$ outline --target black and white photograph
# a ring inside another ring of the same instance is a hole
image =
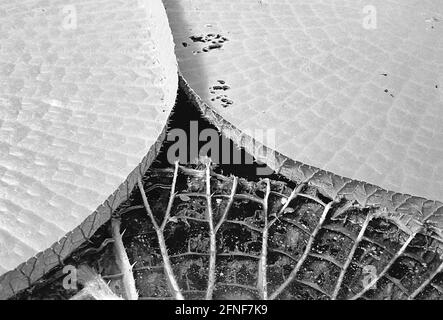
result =
[[[276,319],[277,302],[286,308],[297,301],[350,300],[443,300],[443,0],[0,0],[0,300],[144,300],[145,311],[151,305],[181,318]]]

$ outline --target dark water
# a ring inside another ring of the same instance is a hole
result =
[[[259,163],[248,153],[243,148],[239,148],[229,139],[221,135],[215,126],[203,117],[198,107],[193,104],[187,96],[183,89],[179,88],[176,104],[172,112],[169,124],[168,135],[168,139],[173,141],[165,141],[156,162],[163,166],[172,165],[175,160],[179,159],[178,155],[173,159],[168,160],[167,150],[176,143],[179,138],[171,136],[171,133],[180,129],[186,133],[187,141],[186,140],[187,149],[186,158],[181,157],[180,162],[183,165],[195,162],[195,158],[199,156],[206,156],[211,157],[212,161],[218,165],[216,171],[223,174],[241,176],[251,180],[256,180],[259,178],[256,174],[258,168],[266,168],[267,166]],[[217,132],[217,142],[219,154],[214,157],[210,150],[202,149],[207,142],[207,139],[199,139],[200,133],[207,128]],[[191,149],[194,144],[194,153]]]

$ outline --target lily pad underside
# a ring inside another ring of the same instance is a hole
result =
[[[207,157],[194,164],[167,163],[164,156],[169,142],[164,141],[155,162],[136,183],[127,200],[114,211],[108,220],[96,225],[92,216],[57,244],[42,254],[41,259],[50,252],[58,253],[52,267],[39,279],[33,278],[35,257],[8,275],[9,294],[3,290],[3,298],[20,299],[294,299],[443,299],[442,203],[384,190],[376,186],[352,180],[297,162],[267,148],[239,131],[202,102],[181,76],[178,106],[187,113],[197,113],[201,125],[219,130],[222,139],[230,138],[246,155],[272,154],[274,160],[267,163],[273,174],[261,177],[221,164],[215,164]],[[60,248],[77,234],[85,236],[76,250],[66,256]],[[66,279],[71,275],[70,268],[78,272],[77,286],[66,288]],[[174,125],[174,116],[184,115],[177,109],[169,124]],[[95,232],[85,233],[91,225],[95,225]],[[261,165],[254,162],[254,170]]]

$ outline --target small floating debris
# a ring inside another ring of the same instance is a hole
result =
[[[218,43],[214,44],[211,44],[208,48],[209,50],[218,49],[222,48],[222,44]]]
[[[195,43],[210,43],[209,45],[204,47],[199,50],[197,50],[193,51],[193,54],[203,53],[204,52],[206,53],[212,50],[221,49],[223,46],[224,42],[229,41],[228,38],[225,37],[220,34],[208,33],[210,34],[204,35],[206,36],[200,35],[194,35],[189,37],[189,39],[193,41]],[[183,44],[186,48],[188,45],[186,42],[186,47],[183,42]]]
[[[230,89],[230,86],[226,85],[216,85],[212,87],[209,88],[213,91],[217,90],[221,90],[226,91]]]
[[[234,102],[230,99],[226,98],[222,98],[221,101],[228,105],[234,104],[232,103]]]
[[[194,42],[200,42],[205,43],[205,41],[203,37],[201,36],[190,36],[192,37],[188,37]]]
[[[226,85],[226,81],[222,80],[218,80],[216,81],[220,84],[209,87],[209,89],[211,94],[215,94],[218,92],[222,91],[226,91],[230,89],[230,85]],[[221,106],[225,108],[235,103],[234,102],[234,101],[229,98],[226,94],[219,94],[215,97],[211,98],[211,102],[212,101],[220,100]]]

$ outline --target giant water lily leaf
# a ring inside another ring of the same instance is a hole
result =
[[[174,104],[177,90],[177,69],[172,36],[161,0],[124,1],[80,1],[50,0],[13,1],[5,0],[0,3],[0,276],[0,296],[4,297],[24,288],[50,270],[92,234],[128,196],[137,179],[155,157],[169,113]],[[52,248],[30,259],[35,254],[57,242]],[[29,259],[15,271],[3,274]]]
[[[374,184],[386,189],[436,200],[443,201],[443,77],[443,2],[436,0],[418,2],[414,0],[396,1],[368,1],[254,0],[164,0],[176,44],[176,53],[183,76],[201,99],[225,119],[242,131],[248,131],[260,142],[291,158],[345,177]],[[254,129],[275,129],[275,140],[271,131],[259,133]]]
[[[193,60],[179,54],[183,74],[189,81],[180,76],[181,89],[179,102],[169,123],[172,131],[174,123],[187,121],[186,115],[198,111],[198,122],[205,122],[205,127],[218,130],[254,156],[266,162],[273,172],[247,164],[237,171],[229,165],[212,166],[209,157],[197,164],[174,164],[165,157],[169,146],[165,141],[157,160],[141,178],[142,171],[125,185],[127,201],[111,201],[106,215],[93,214],[60,242],[1,278],[0,298],[27,299],[231,299],[442,299],[442,273],[443,203],[387,190],[381,187],[343,177],[285,156],[262,143],[261,139],[251,139],[245,128],[224,111],[238,104],[229,94],[233,84],[219,76],[220,66],[212,54],[239,54],[242,50],[227,51],[228,44],[241,34],[254,29],[244,25],[227,35],[222,30],[203,34],[194,27],[202,16],[192,19],[194,12],[211,11],[212,5],[223,11],[225,5],[237,8],[239,13],[256,8],[255,1],[210,2],[196,1],[165,1],[176,41],[182,48],[192,48],[194,56],[204,60]],[[265,16],[250,14],[246,17],[262,17],[264,26],[285,11],[281,1],[258,1]],[[209,92],[219,96],[209,100],[202,89],[208,75],[216,79]],[[244,57],[238,55],[242,73],[255,63],[244,63]],[[258,95],[258,100],[274,91],[260,90],[250,93]],[[66,283],[73,273],[78,275],[77,283]],[[253,127],[263,127],[250,112]],[[215,23],[206,23],[198,28],[218,28]],[[216,21],[218,15],[204,14],[205,19]],[[44,272],[34,272],[43,260]],[[316,39],[316,31],[308,28],[312,39]],[[187,35],[183,44],[177,41],[182,34]],[[262,174],[247,174],[250,167]],[[325,10],[317,9],[320,17],[325,18]],[[290,27],[293,21],[289,19],[281,19]],[[285,119],[296,118],[297,112],[285,117]],[[193,105],[183,105],[180,100],[187,100]],[[302,12],[309,11],[309,6],[301,6]],[[229,62],[231,57],[225,55],[222,60]],[[215,70],[207,72],[212,63]],[[233,70],[224,69],[227,75]],[[216,99],[222,102],[217,108]],[[288,145],[295,143],[287,138]]]

